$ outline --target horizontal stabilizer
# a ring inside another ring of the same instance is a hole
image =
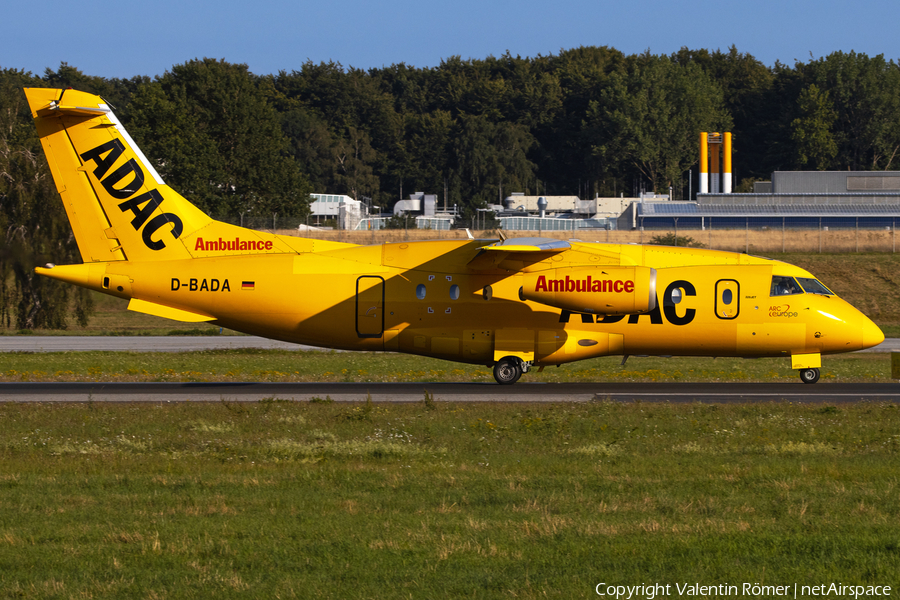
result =
[[[193,312],[174,308],[148,301],[133,298],[129,301],[128,310],[165,318],[178,321],[187,322],[203,322],[216,320],[214,317],[197,312]]]
[[[64,105],[60,104],[56,101],[52,101],[44,107],[35,110],[38,117],[64,116],[74,116],[93,117],[103,115],[110,112],[109,108]]]

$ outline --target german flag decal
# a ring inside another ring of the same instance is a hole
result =
[[[255,282],[253,281],[242,281],[242,285],[241,289],[244,290],[249,290],[251,291],[255,289]]]

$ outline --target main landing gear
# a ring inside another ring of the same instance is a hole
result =
[[[820,372],[818,368],[809,368],[805,369],[801,369],[799,372],[801,380],[806,384],[814,384],[819,380],[820,376]]]
[[[530,364],[523,361],[516,357],[508,356],[501,359],[494,364],[493,373],[495,380],[502,385],[510,385],[516,382],[522,374],[528,371]]]

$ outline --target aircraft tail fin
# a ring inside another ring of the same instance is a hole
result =
[[[125,130],[103,99],[98,96],[69,89],[27,88],[25,91],[57,189],[61,196],[84,262],[170,260],[191,258],[191,253],[183,240],[193,233],[213,223],[212,219],[164,183],[162,179]]]

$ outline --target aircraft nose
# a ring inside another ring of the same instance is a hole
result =
[[[863,348],[870,348],[881,344],[885,338],[884,334],[876,324],[867,318],[866,319],[862,326],[862,344]]]

